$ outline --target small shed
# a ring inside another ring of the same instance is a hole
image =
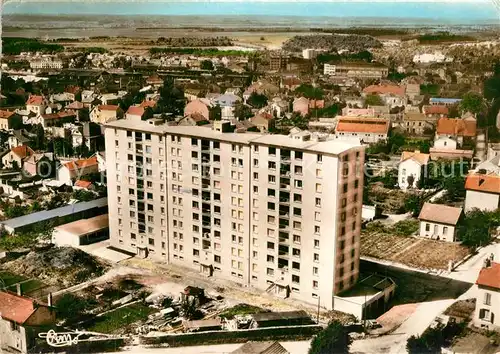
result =
[[[457,225],[463,214],[463,209],[439,204],[425,203],[419,215],[420,225],[420,236],[443,241],[453,242],[456,240],[457,232]]]
[[[314,324],[307,312],[301,310],[299,311],[277,312],[267,312],[254,314],[253,317],[254,325],[251,327],[264,327],[287,326],[307,325]]]

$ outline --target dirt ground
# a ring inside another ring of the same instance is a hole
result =
[[[470,253],[466,247],[457,244],[419,238],[398,236],[380,232],[369,233],[367,232],[362,232],[361,239],[361,255],[364,256],[396,262],[415,268],[433,270],[447,270],[449,261],[457,262],[461,260]]]
[[[303,310],[309,313],[313,319],[317,317],[317,307],[292,299],[281,299],[259,290],[244,287],[229,280],[208,278],[195,271],[169,264],[164,264],[144,259],[133,258],[122,262],[119,265],[141,270],[139,276],[134,277],[134,279],[151,288],[154,295],[163,295],[177,297],[184,288],[189,285],[204,288],[209,297],[215,297],[219,295],[223,296],[228,308],[240,303],[244,303],[274,311],[282,311]],[[337,319],[344,322],[351,320],[351,316],[340,312],[320,310],[320,321],[326,322],[330,319]]]

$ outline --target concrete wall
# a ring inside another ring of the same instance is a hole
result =
[[[494,211],[499,207],[500,195],[498,194],[479,192],[480,191],[466,190],[465,209],[465,213],[475,208],[488,211]]]

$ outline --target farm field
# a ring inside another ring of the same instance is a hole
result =
[[[412,267],[421,269],[438,270],[444,270],[448,269],[449,261],[457,262],[464,258],[469,252],[468,248],[461,245],[425,239],[395,235],[382,232],[377,232],[363,231],[361,235],[361,256],[396,262]]]

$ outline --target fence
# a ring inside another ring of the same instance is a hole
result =
[[[242,343],[252,340],[257,340],[261,341],[268,340],[281,341],[302,340],[309,339],[323,329],[320,325],[308,325],[306,326],[282,327],[272,327],[232,331],[212,331],[192,333],[172,334],[156,337],[140,337],[140,343],[146,345],[152,345],[167,344],[171,347],[198,345]]]

